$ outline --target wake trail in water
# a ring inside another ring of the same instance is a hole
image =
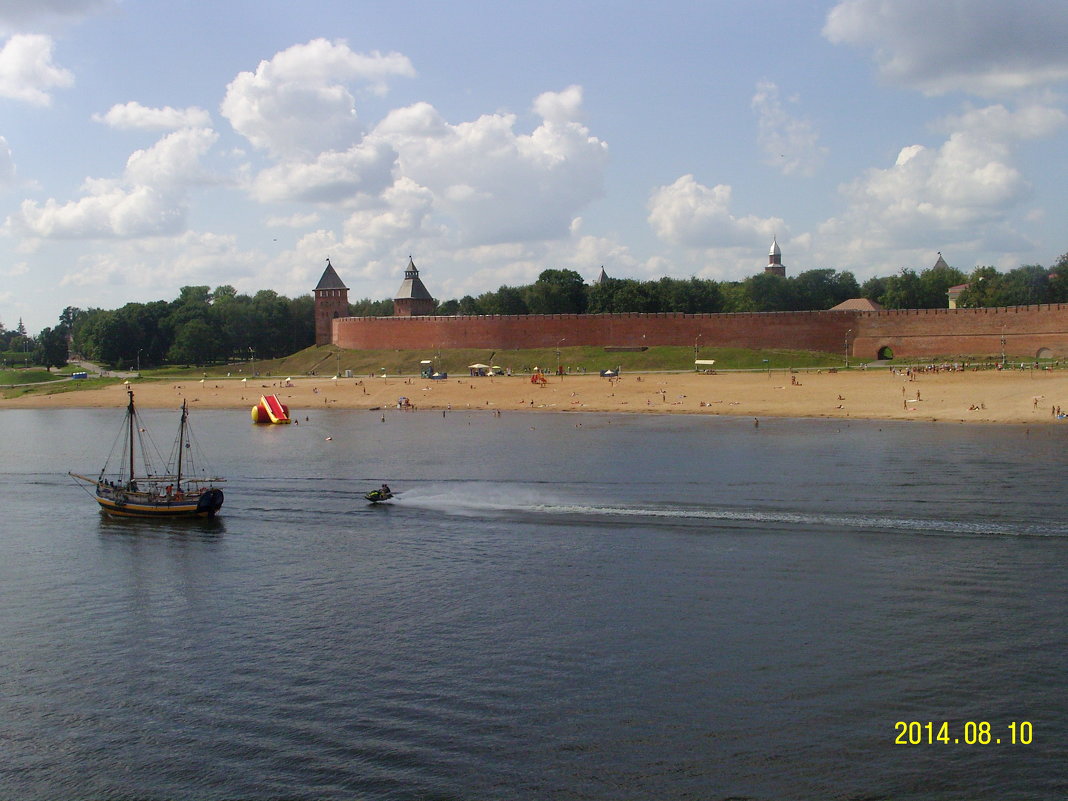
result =
[[[1035,521],[1006,523],[986,520],[959,520],[899,517],[876,514],[829,514],[784,510],[764,510],[684,504],[629,504],[583,503],[557,496],[538,488],[526,487],[504,488],[499,485],[481,484],[469,487],[442,486],[411,489],[395,495],[397,502],[405,507],[433,510],[440,514],[483,517],[491,515],[507,516],[512,514],[539,515],[554,519],[624,519],[634,522],[694,523],[709,522],[725,524],[791,526],[802,528],[833,528],[847,530],[878,530],[934,535],[1068,538],[1068,525],[1052,521]]]

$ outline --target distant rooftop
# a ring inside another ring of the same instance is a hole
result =
[[[867,298],[854,298],[845,301],[831,308],[830,311],[878,311],[884,308],[879,304]]]

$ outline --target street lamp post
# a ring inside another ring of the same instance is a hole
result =
[[[140,355],[143,350],[139,348],[137,352],[136,361],[136,369],[137,375],[140,379]]]
[[[846,333],[844,346],[845,356],[845,365],[848,369],[849,365],[849,361],[850,351],[849,345],[850,337],[852,333],[852,329],[848,329]]]
[[[694,341],[694,368],[696,372],[699,365],[696,364],[699,354],[699,341],[703,334],[698,333]]]
[[[336,374],[340,379],[341,371],[340,362],[341,352],[340,348],[336,351],[337,365],[337,369]]]
[[[250,354],[250,374],[255,377],[255,357],[254,348],[250,346],[248,349]]]
[[[555,353],[557,358],[558,366],[557,371],[558,375],[562,378],[563,374],[560,345],[567,340],[566,338],[562,338],[558,341]]]

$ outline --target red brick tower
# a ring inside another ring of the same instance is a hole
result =
[[[411,257],[405,273],[405,277],[394,299],[394,317],[426,316],[432,315],[436,307],[436,302],[430,294],[419,277],[418,271]]]
[[[332,319],[349,316],[348,301],[347,295],[348,291],[327,258],[327,266],[314,291],[315,315],[316,345],[330,344],[332,340]]]
[[[781,262],[781,251],[774,236],[773,237],[773,242],[769,252],[769,260],[768,264],[763,272],[785,277],[785,267]]]

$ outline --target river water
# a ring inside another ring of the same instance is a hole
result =
[[[111,521],[65,473],[97,471],[112,443],[123,410],[0,410],[0,594],[0,798],[393,799],[1057,799],[1068,797],[1068,518],[1064,496],[1065,429],[783,420],[685,416],[459,413],[318,411],[290,427],[252,427],[243,412],[194,413],[194,427],[215,468],[229,477],[222,516],[210,522]],[[369,506],[359,496],[386,480],[399,495],[391,505]],[[167,440],[175,412],[144,412],[157,440]]]

